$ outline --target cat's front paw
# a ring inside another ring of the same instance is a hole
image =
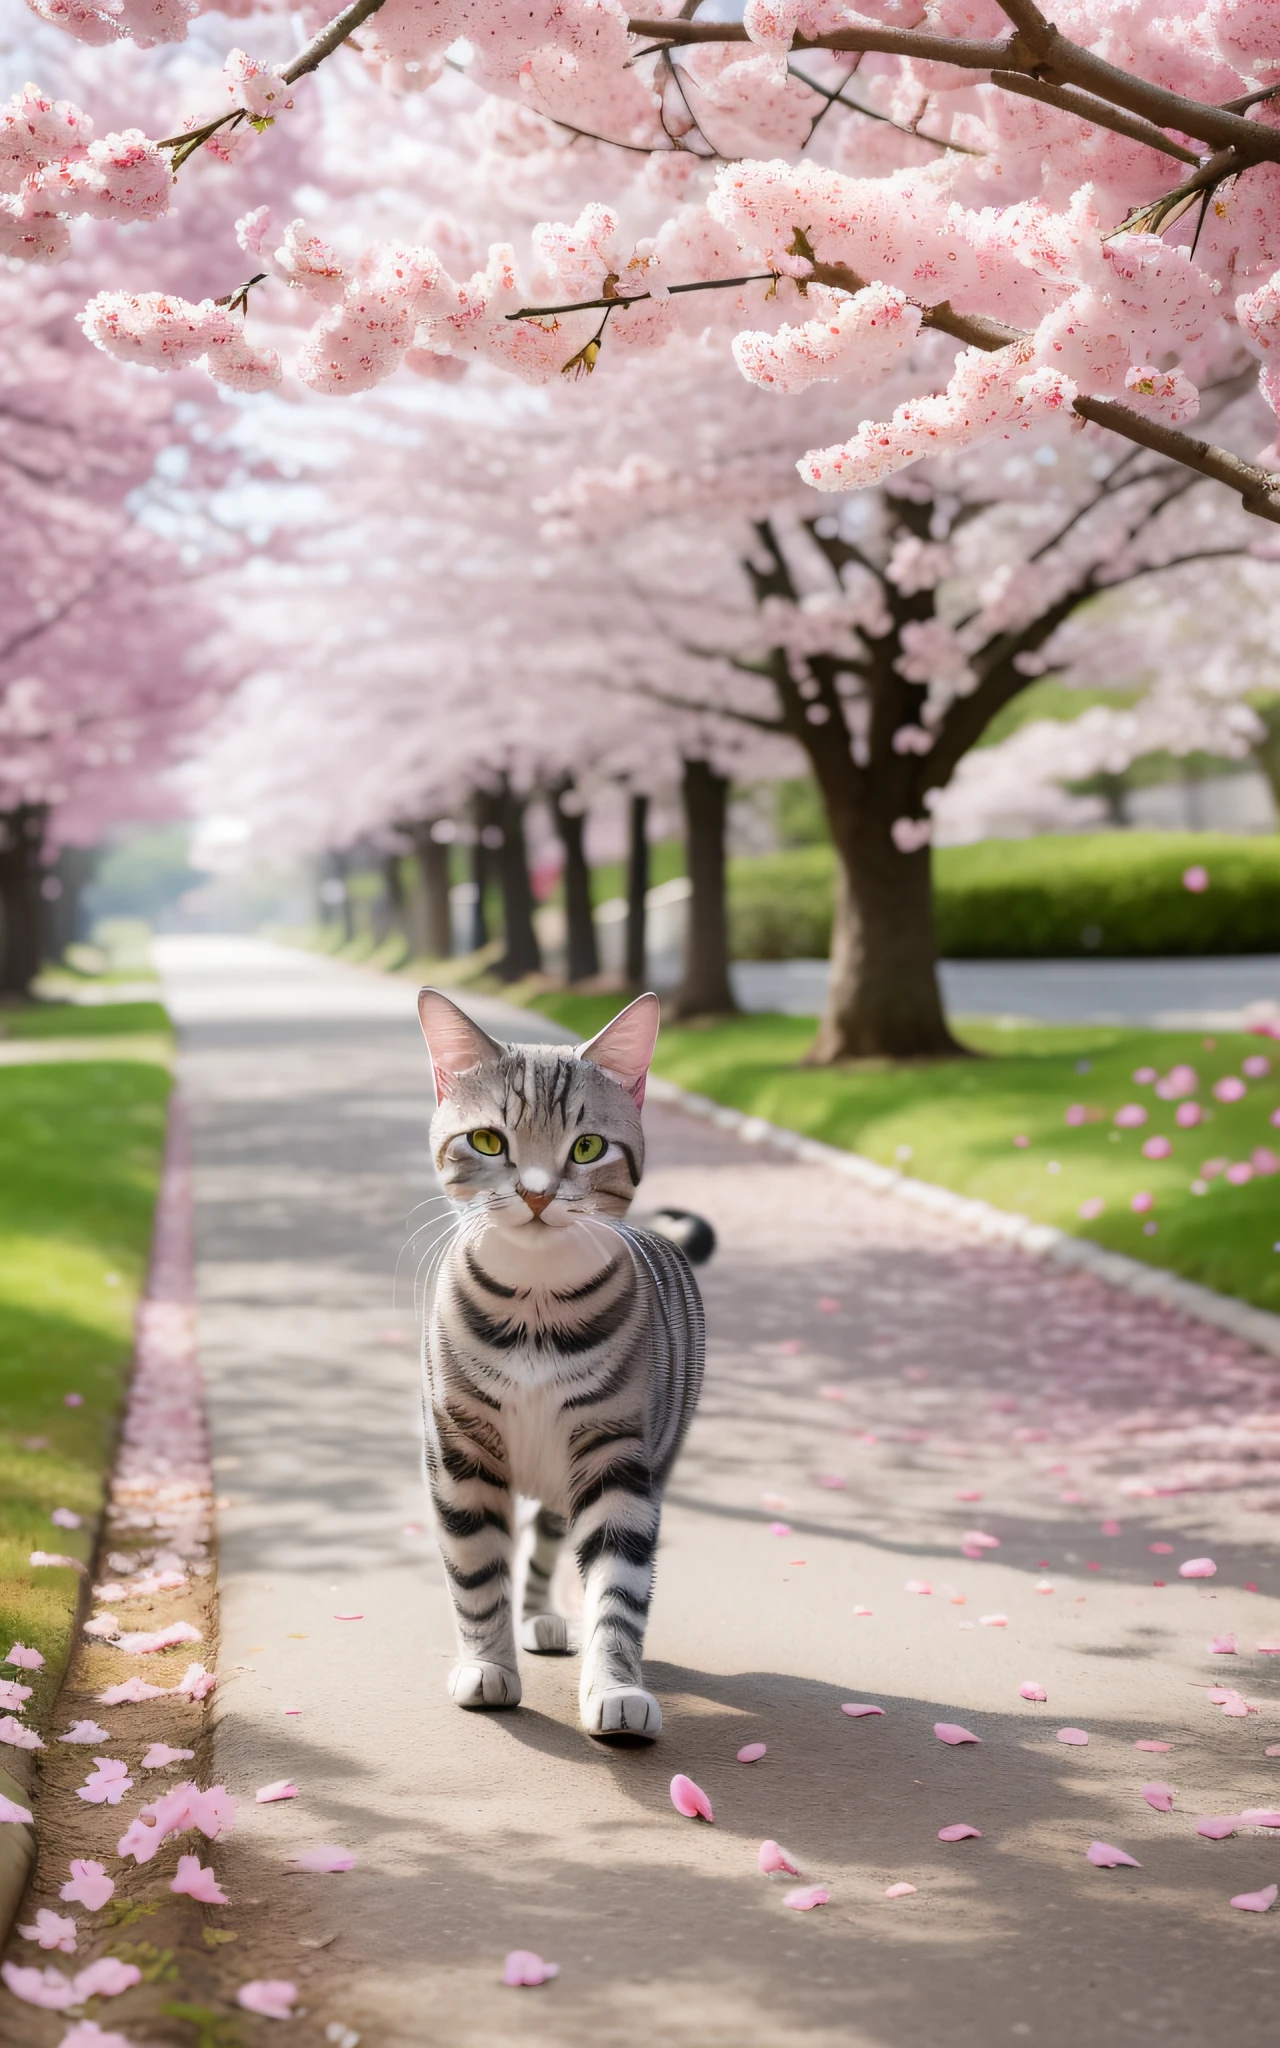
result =
[[[572,1653],[574,1646],[570,1639],[568,1623],[564,1616],[553,1612],[545,1612],[525,1617],[519,1626],[520,1647],[531,1654],[550,1655],[567,1655]]]
[[[586,1732],[606,1741],[652,1741],[659,1735],[662,1725],[661,1709],[656,1699],[644,1689],[619,1687],[588,1694],[581,1705],[581,1721]]]
[[[452,1667],[448,1679],[448,1690],[455,1703],[463,1708],[477,1710],[513,1708],[519,1705],[521,1698],[521,1682],[516,1672],[491,1662],[464,1662]]]

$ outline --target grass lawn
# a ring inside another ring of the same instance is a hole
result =
[[[167,1019],[157,1004],[82,1009],[69,1005],[3,1013],[4,1038],[67,1038],[71,1059],[0,1065],[0,1659],[16,1639],[43,1652],[47,1665],[39,1674],[3,1667],[4,1675],[34,1685],[29,1718],[37,1724],[51,1706],[69,1650],[79,1594],[79,1575],[70,1569],[31,1568],[33,1549],[90,1557],[92,1530],[114,1451],[131,1354],[133,1309],[145,1275],[169,1089]],[[154,1056],[115,1059],[106,1043],[99,1057],[82,1057],[83,1037],[146,1032],[154,1037]],[[54,1507],[70,1508],[85,1519],[79,1529],[57,1528],[50,1519]],[[82,1396],[80,1405],[66,1406],[69,1393]]]
[[[734,1107],[1079,1235],[1280,1313],[1280,1175],[1258,1174],[1241,1186],[1227,1183],[1224,1168],[1280,1143],[1280,1047],[1260,1037],[1081,1026],[1028,1026],[1006,1029],[970,1019],[959,1026],[962,1040],[987,1058],[906,1065],[876,1062],[814,1071],[799,1065],[816,1027],[808,1020],[763,1014],[697,1028],[663,1028],[654,1072]],[[1196,1069],[1203,1122],[1191,1130],[1176,1125],[1175,1105],[1132,1077],[1146,1067],[1165,1075],[1178,1062]],[[604,1024],[618,1005],[607,997],[539,997],[535,1006],[587,1038]],[[1247,1080],[1242,1100],[1224,1104],[1213,1097],[1212,1085],[1260,1057],[1271,1062],[1266,1077]],[[1139,1105],[1148,1113],[1142,1126],[1116,1128],[1113,1118],[1124,1105]],[[1166,1159],[1147,1160],[1141,1147],[1154,1136],[1170,1140]],[[1151,1209],[1134,1213],[1130,1201],[1143,1192],[1153,1197]],[[1081,1203],[1103,1201],[1102,1214],[1082,1220]],[[1068,1126],[1065,1111],[1076,1104],[1088,1120]]]

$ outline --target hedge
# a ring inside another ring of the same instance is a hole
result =
[[[1280,952],[1280,837],[1238,837],[1222,834],[1118,831],[987,842],[938,850],[934,856],[935,900],[940,949],[946,958],[1187,956]],[[731,945],[736,958],[826,957],[830,941],[833,857],[829,847],[806,847],[729,863]],[[1210,884],[1200,893],[1184,886],[1185,871],[1204,868]]]

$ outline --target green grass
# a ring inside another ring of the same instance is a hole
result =
[[[146,1033],[169,1033],[171,1026],[163,1005],[157,1002],[133,1002],[90,1005],[56,1001],[42,1003],[10,1011],[0,1011],[0,1037],[28,1039],[77,1038]]]
[[[33,1721],[50,1710],[70,1647],[80,1587],[72,1569],[31,1568],[28,1556],[36,1549],[90,1557],[92,1530],[114,1451],[130,1359],[133,1311],[145,1275],[170,1082],[160,1040],[155,1061],[113,1061],[107,1048],[99,1059],[0,1067],[0,1639],[0,1657],[16,1638],[42,1651],[47,1661],[42,1673],[7,1672],[35,1688]],[[57,1529],[49,1518],[55,1506],[70,1507],[86,1519],[80,1530]],[[75,1011],[76,1024],[98,1033],[110,1011]],[[158,1005],[141,1005],[149,1029],[168,1024]],[[25,1012],[42,1026],[64,1012]],[[83,1395],[83,1406],[65,1406],[69,1391]]]
[[[697,1093],[1068,1231],[1280,1313],[1280,1175],[1233,1187],[1217,1174],[1199,1196],[1189,1186],[1206,1160],[1247,1160],[1256,1147],[1280,1147],[1270,1116],[1280,1110],[1280,1046],[1258,1037],[1086,1027],[1033,1026],[1004,1029],[971,1020],[961,1027],[962,1040],[988,1058],[920,1064],[866,1063],[833,1070],[798,1066],[814,1034],[812,1021],[765,1014],[695,1028],[663,1028],[654,1071]],[[1131,1078],[1144,1065],[1165,1073],[1178,1061],[1196,1068],[1207,1121],[1189,1132],[1175,1125],[1174,1107]],[[618,1005],[607,998],[551,996],[535,1005],[586,1038],[603,1026]],[[1235,1105],[1218,1104],[1209,1091],[1213,1083],[1258,1054],[1272,1059],[1272,1072]],[[1115,1132],[1113,1115],[1125,1103],[1141,1103],[1149,1112],[1144,1128]],[[1140,1146],[1157,1133],[1169,1137],[1174,1151],[1165,1161],[1146,1161]],[[1080,1202],[1099,1196],[1107,1203],[1102,1217],[1086,1223],[1079,1217]],[[1064,1124],[1065,1109],[1073,1102],[1096,1114],[1080,1128]],[[1129,1200],[1141,1190],[1155,1197],[1149,1216],[1132,1213]],[[1158,1234],[1145,1236],[1142,1224],[1154,1220]]]

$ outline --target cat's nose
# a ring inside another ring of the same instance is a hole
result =
[[[532,1212],[538,1218],[554,1199],[555,1190],[537,1191],[518,1183],[517,1192]]]

